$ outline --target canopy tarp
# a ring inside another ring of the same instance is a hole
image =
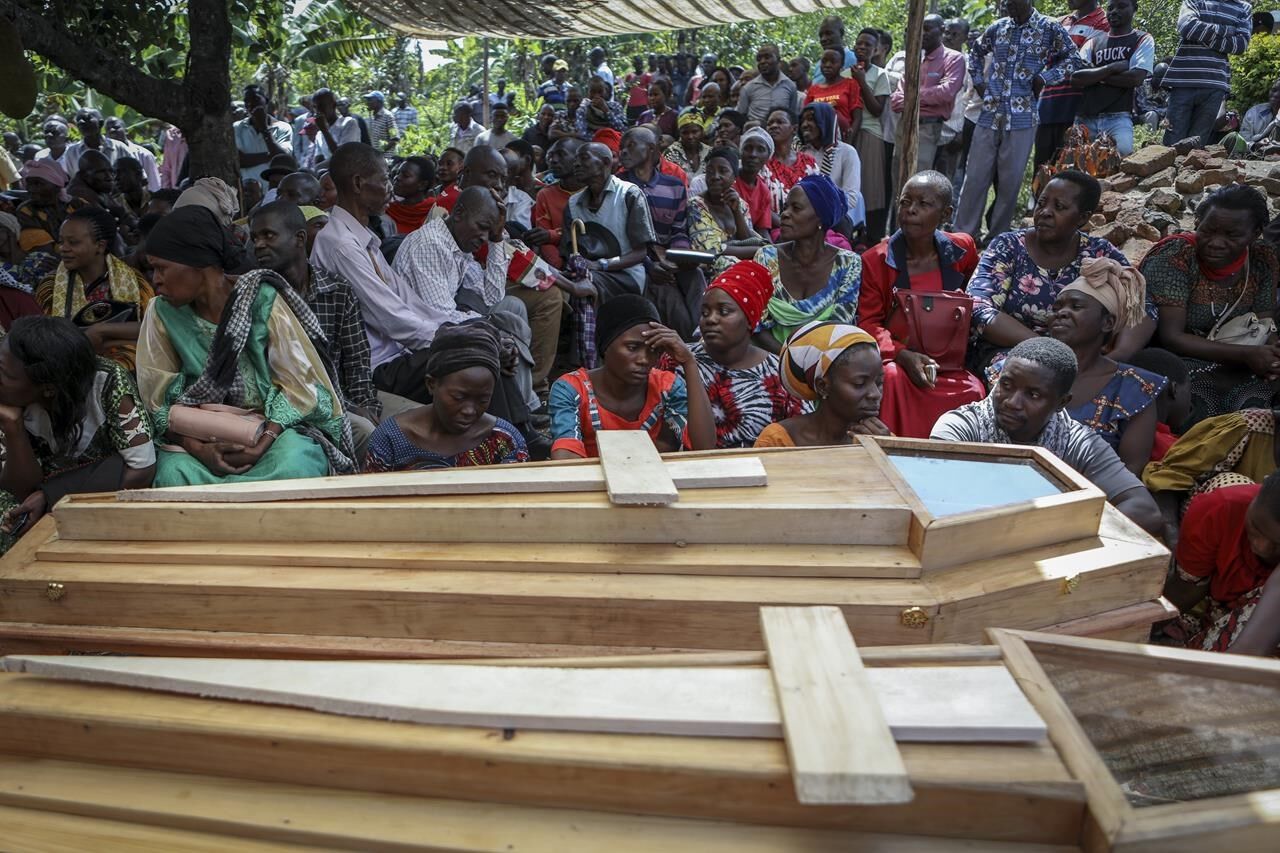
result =
[[[542,0],[348,0],[347,5],[360,13],[395,30],[418,38],[445,38],[465,35],[517,38],[558,39],[675,30],[754,20],[767,20],[820,11],[834,11],[863,4],[864,0]]]

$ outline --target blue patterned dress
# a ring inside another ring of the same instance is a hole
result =
[[[1118,448],[1123,434],[1130,421],[1150,406],[1164,390],[1168,383],[1166,377],[1123,363],[1118,363],[1115,373],[1107,383],[1093,398],[1067,408],[1068,414],[1075,420],[1091,428],[1114,449]]]

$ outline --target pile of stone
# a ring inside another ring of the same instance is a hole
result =
[[[1217,146],[1181,152],[1173,147],[1153,145],[1139,149],[1123,161],[1119,174],[1100,179],[1103,189],[1100,204],[1087,229],[1094,235],[1107,239],[1136,264],[1156,241],[1170,234],[1193,230],[1195,210],[1208,193],[1224,185],[1241,182],[1255,186],[1268,196],[1272,216],[1280,206],[1280,164],[1270,161],[1228,159],[1224,148]]]

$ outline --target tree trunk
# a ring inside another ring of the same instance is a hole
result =
[[[232,30],[226,0],[188,0],[189,29],[193,35],[188,50],[186,70],[182,80],[154,78],[142,71],[133,57],[114,54],[109,46],[72,37],[59,18],[38,14],[14,3],[0,0],[0,13],[12,14],[27,46],[80,81],[147,116],[169,122],[182,130],[190,148],[189,174],[193,178],[216,175],[238,190],[237,158],[231,126],[230,93],[230,58]]]
[[[193,181],[201,177],[214,176],[221,178],[238,194],[240,190],[238,161],[232,129],[232,117],[229,108],[219,113],[204,113],[197,116],[193,120],[179,125],[189,146],[188,163],[188,175]]]

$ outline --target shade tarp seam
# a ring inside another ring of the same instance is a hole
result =
[[[555,39],[618,35],[718,25],[746,21],[776,19],[809,12],[834,11],[863,4],[864,0],[546,0],[539,2],[523,0],[348,0],[348,6],[361,14],[405,35],[421,38],[447,38],[467,35],[506,38]]]

